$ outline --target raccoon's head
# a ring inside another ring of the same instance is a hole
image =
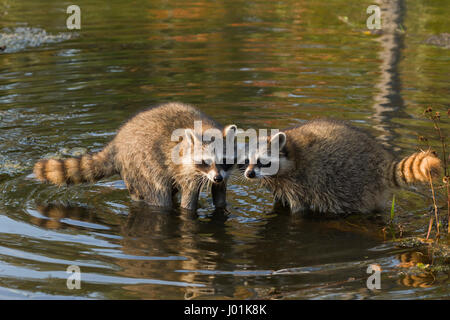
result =
[[[284,173],[292,166],[292,162],[287,159],[285,150],[286,140],[287,139],[286,134],[282,132],[278,132],[267,139],[259,140],[257,147],[253,148],[247,144],[246,149],[245,157],[244,161],[240,161],[239,168],[247,179],[266,178]]]
[[[235,144],[234,142],[237,131],[237,125],[228,125],[222,130],[220,137],[216,135],[212,137],[212,141],[204,141],[191,129],[186,129],[185,132],[187,140],[190,146],[194,148],[194,156],[190,158],[187,165],[191,171],[193,168],[197,174],[201,174],[214,183],[220,183],[227,180],[236,164],[236,159]],[[223,139],[221,143],[216,143],[217,138]],[[229,148],[234,148],[228,152],[227,152],[227,140]]]

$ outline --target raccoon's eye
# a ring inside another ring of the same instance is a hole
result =
[[[257,166],[260,167],[264,168],[269,167],[271,166],[271,162],[270,161],[266,164],[263,164],[258,158],[257,162]]]
[[[243,169],[247,167],[248,166],[250,162],[249,159],[245,159],[244,162],[244,164],[239,163],[238,166],[239,169]]]
[[[210,165],[204,160],[202,160],[201,164],[199,165],[203,167],[207,167]]]
[[[270,161],[266,164],[262,165],[262,167],[266,168],[267,167],[271,167],[271,162]]]

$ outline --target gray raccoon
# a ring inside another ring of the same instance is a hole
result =
[[[219,157],[226,154],[224,142],[222,153],[212,148],[211,142],[205,142],[193,129],[195,121],[202,121],[202,133],[209,129],[217,129],[221,131],[224,138],[233,139],[237,129],[235,125],[231,125],[224,128],[216,122],[190,105],[178,103],[168,103],[142,112],[133,117],[121,127],[115,137],[101,152],[76,158],[40,160],[34,165],[34,174],[40,180],[59,185],[88,182],[93,182],[115,174],[120,174],[134,200],[143,200],[152,205],[171,208],[174,194],[181,191],[181,207],[190,210],[196,210],[199,193],[203,185],[211,184],[213,202],[216,207],[224,207],[226,203],[226,183],[235,161]],[[175,129],[185,128],[185,135],[181,142],[172,140],[172,135]],[[195,159],[189,155],[192,148],[197,142],[201,149],[201,159]],[[176,145],[183,147],[178,155],[183,159],[179,163],[173,162],[172,151]]]
[[[303,125],[282,131],[268,138],[267,147],[258,149],[255,153],[247,156],[246,164],[241,166],[247,179],[258,179],[262,185],[272,191],[277,205],[289,206],[292,212],[315,212],[337,214],[361,212],[363,213],[376,211],[384,208],[391,193],[392,189],[404,187],[417,183],[426,183],[432,178],[439,176],[441,169],[441,162],[432,151],[421,151],[397,161],[391,153],[385,149],[376,140],[360,129],[354,128],[343,122],[323,119],[311,121]],[[269,175],[264,174],[264,169],[274,164],[278,166],[277,174]],[[271,155],[269,151],[273,142],[278,141],[277,154]]]

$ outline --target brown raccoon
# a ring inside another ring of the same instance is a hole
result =
[[[212,148],[211,142],[204,142],[193,129],[195,121],[201,121],[202,127],[202,134],[209,129],[218,129],[223,137],[233,139],[237,128],[233,124],[224,128],[216,122],[191,106],[179,103],[169,103],[139,113],[122,126],[113,140],[101,151],[92,155],[86,155],[79,158],[41,160],[34,165],[34,174],[40,180],[59,185],[75,183],[92,182],[119,173],[124,181],[133,199],[138,200],[143,200],[152,205],[164,207],[172,207],[172,197],[177,191],[181,191],[181,207],[195,211],[200,190],[204,184],[211,184],[213,201],[216,207],[224,207],[227,179],[235,161],[221,157],[220,153]],[[201,149],[201,159],[196,159],[189,157],[187,152],[182,150],[191,150],[196,142]],[[187,148],[181,150],[179,154],[183,161],[179,163],[172,161],[172,149],[177,146]],[[183,129],[185,135],[181,142],[172,140],[172,135],[175,129]],[[225,144],[223,143],[222,155],[226,155]]]
[[[440,160],[430,151],[419,152],[398,161],[373,138],[361,130],[350,126],[342,122],[330,120],[313,120],[303,125],[280,132],[270,138],[266,149],[260,149],[251,156],[247,155],[246,165],[241,166],[247,179],[259,178],[260,183],[273,192],[277,204],[288,205],[292,212],[309,211],[336,214],[359,212],[369,212],[383,209],[390,195],[390,189],[403,187],[417,183],[427,183],[430,179],[439,175],[441,167]],[[274,164],[278,165],[278,172],[273,175],[264,175],[264,168]],[[279,142],[279,152],[272,157],[268,151],[276,138]]]

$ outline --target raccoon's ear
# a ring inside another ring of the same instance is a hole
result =
[[[284,147],[286,143],[286,138],[287,140],[286,134],[283,132],[278,132],[278,133],[272,136],[270,142],[270,144],[278,140],[279,150],[281,151]]]
[[[231,136],[229,137],[234,138],[237,133],[238,128],[237,127],[237,126],[233,124],[225,127],[223,131],[223,136],[226,137]]]
[[[201,142],[200,140],[193,130],[188,128],[189,129],[185,129],[185,135],[189,144],[192,145],[194,145],[197,140],[197,143]]]

